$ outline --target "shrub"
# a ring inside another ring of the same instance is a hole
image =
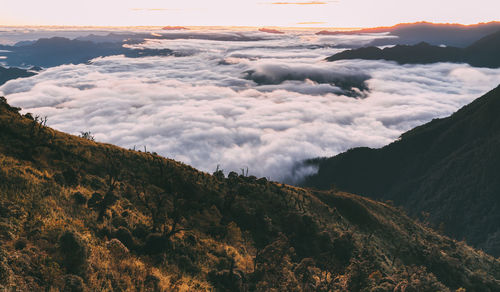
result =
[[[194,275],[200,272],[200,268],[193,263],[193,261],[189,256],[185,255],[180,255],[179,257],[178,255],[177,261],[178,267],[185,272],[190,274]]]
[[[105,244],[107,248],[110,252],[113,257],[118,259],[122,259],[128,255],[129,251],[125,245],[120,241],[117,239],[112,239]]]
[[[236,172],[232,171],[228,174],[228,179],[233,180],[237,179],[238,178],[238,174]]]
[[[152,291],[160,291],[159,287],[160,281],[160,280],[157,276],[152,274],[148,274],[146,277],[145,282],[145,287],[151,290]],[[149,291],[148,289],[147,291]]]
[[[87,203],[87,199],[83,194],[79,192],[75,192],[72,196],[75,203],[79,205],[83,205]]]
[[[116,232],[115,235],[116,238],[128,248],[131,249],[135,248],[133,247],[135,246],[133,237],[131,233],[128,228],[121,226],[120,226]]]
[[[95,138],[90,131],[81,131],[79,137],[92,141],[95,141]]]
[[[22,238],[21,238],[16,241],[14,246],[16,250],[21,250],[25,248],[27,244],[27,243],[26,239]]]
[[[63,264],[68,272],[76,274],[83,274],[85,268],[86,268],[88,253],[88,249],[86,244],[80,236],[76,233],[72,231],[66,231],[59,237],[59,250],[63,258]]]
[[[96,235],[101,238],[111,238],[112,236],[112,232],[109,226],[105,226],[99,229],[98,228]]]
[[[128,227],[128,223],[126,219],[122,217],[116,216],[118,217],[113,217],[111,224],[116,228],[123,227],[127,228]]]
[[[64,287],[62,291],[65,292],[81,292],[86,291],[85,285],[83,279],[77,275],[73,275],[69,274],[64,277]]]
[[[103,196],[99,193],[95,192],[96,193],[93,193],[91,197],[87,202],[88,209],[89,208],[93,208],[97,207],[102,200],[103,200]]]
[[[144,224],[141,223],[137,224],[132,232],[132,234],[136,237],[140,239],[145,239],[149,233],[149,228]]]
[[[146,241],[144,247],[144,252],[147,254],[151,254],[151,255],[163,253],[163,252],[167,251],[168,245],[168,241],[162,234],[158,233],[151,233],[146,237]]]
[[[73,168],[69,167],[67,169],[62,172],[62,173],[64,180],[64,181],[67,185],[72,186],[76,185],[79,183],[79,179],[78,174]]]

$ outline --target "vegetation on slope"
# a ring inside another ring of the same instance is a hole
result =
[[[472,248],[463,243],[446,238],[413,221],[397,208],[354,195],[333,191],[312,191],[233,173],[226,178],[220,169],[211,175],[154,154],[127,150],[58,132],[45,126],[45,119],[20,114],[2,99],[0,106],[0,283],[4,288],[25,291],[202,291],[214,288],[220,291],[452,291],[499,291],[500,261]]]
[[[498,113],[500,109],[500,86],[445,119],[437,119],[403,134],[399,140],[380,149],[356,148],[329,159],[317,159],[309,162],[319,166],[319,173],[307,178],[303,185],[327,189],[334,184],[340,189],[378,199],[393,200],[396,204],[404,206],[410,215],[424,217],[448,234],[460,240],[466,239],[468,243],[481,248],[496,256],[500,256],[500,196],[500,117]]]

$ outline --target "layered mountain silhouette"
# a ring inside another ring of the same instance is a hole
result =
[[[422,42],[426,42],[433,45],[443,45],[459,47],[466,47],[470,45],[475,41],[487,35],[500,30],[500,22],[496,22],[482,23],[473,25],[451,24],[437,24],[426,22],[419,22],[415,23],[406,23],[400,24],[390,27],[380,27],[349,31],[321,31],[316,34],[323,35],[342,35],[365,34],[379,34],[383,33],[387,34],[388,38],[383,38],[372,41],[371,45],[376,46],[395,44],[413,45]]]
[[[410,215],[419,217],[442,229],[450,236],[467,242],[496,256],[500,256],[500,175],[500,86],[446,118],[435,120],[402,134],[400,139],[380,149],[356,148],[331,158],[314,159],[308,162],[319,167],[318,173],[307,178],[302,185],[322,189],[336,188],[380,200],[392,200],[395,204],[403,206]]]
[[[168,40],[187,39],[213,40],[220,41],[257,41],[269,39],[255,36],[249,36],[239,32],[232,33],[204,32],[189,31],[189,29],[184,30],[179,28],[180,29],[166,30],[172,32],[160,33],[110,33],[106,35],[102,35],[90,34],[91,35],[76,38],[76,40],[97,42],[95,43],[112,42],[140,43],[148,39],[164,39]]]
[[[124,55],[132,58],[148,56],[162,56],[174,54],[170,49],[135,49],[124,47],[122,42],[99,42],[76,40],[60,37],[54,37],[52,38],[42,38],[32,43],[10,46],[0,45],[0,50],[4,50],[9,51],[3,54],[8,57],[4,61],[11,66],[30,66],[51,67],[66,64],[76,64],[85,63],[95,58],[113,55]]]
[[[365,47],[351,50],[347,50],[326,58],[327,61],[335,61],[349,59],[382,60],[395,61],[401,64],[426,64],[440,62],[467,63],[473,66],[480,67],[496,68],[500,67],[500,30],[483,38],[475,42],[471,45],[465,48],[448,47],[434,46],[424,42],[414,45],[399,45],[382,49],[375,47]]]
[[[500,291],[500,260],[473,249],[464,243],[449,239],[410,219],[400,210],[389,205],[347,193],[330,191],[316,191],[294,187],[232,172],[226,177],[220,169],[210,175],[152,153],[127,150],[107,144],[96,143],[88,132],[76,137],[53,130],[46,126],[46,119],[29,114],[21,115],[18,108],[10,107],[4,98],[0,98],[0,277],[1,289],[31,291],[51,290],[72,291],[122,290],[147,291],[204,290],[239,291],[400,291],[401,287],[415,291],[454,291],[462,287],[470,291]]]
[[[19,78],[28,77],[35,75],[36,75],[36,73],[32,71],[18,68],[10,67],[12,68],[5,68],[1,66],[0,67],[0,86],[10,80]]]

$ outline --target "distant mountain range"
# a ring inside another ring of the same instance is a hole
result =
[[[33,42],[29,42],[12,46],[0,45],[0,50],[4,50],[8,52],[2,53],[8,58],[3,61],[12,66],[30,66],[51,67],[66,64],[76,64],[85,63],[95,58],[121,54],[132,58],[157,55],[164,56],[174,54],[170,49],[135,49],[124,47],[122,42],[98,42],[78,40],[73,40],[61,37],[54,37],[52,38],[43,38]]]
[[[400,139],[380,149],[356,148],[331,158],[321,158],[308,161],[308,163],[319,167],[318,173],[307,178],[301,185],[323,189],[335,188],[381,200],[392,200],[395,204],[403,206],[410,215],[418,217],[422,220],[429,220],[436,228],[440,227],[447,234],[459,240],[464,239],[469,243],[499,257],[500,254],[500,86],[446,118],[435,120],[402,134]]]
[[[76,40],[89,41],[100,43],[101,42],[115,42],[140,43],[147,39],[163,39],[167,40],[188,39],[210,40],[223,41],[257,41],[269,39],[255,36],[250,36],[237,32],[233,33],[213,32],[203,32],[189,31],[189,29],[175,28],[171,29],[163,29],[171,32],[159,33],[110,33],[106,35],[100,35],[92,34],[87,36],[75,38]]]
[[[414,45],[399,45],[382,49],[375,47],[365,47],[357,49],[343,51],[327,58],[326,61],[335,61],[349,59],[382,60],[395,61],[401,64],[426,64],[440,62],[467,63],[473,66],[480,67],[496,68],[500,67],[500,30],[484,37],[465,48],[434,46],[424,42]]]
[[[483,23],[472,25],[450,24],[440,24],[425,22],[418,22],[416,23],[408,23],[400,24],[390,27],[380,27],[349,31],[321,31],[316,34],[321,35],[344,35],[386,33],[389,38],[383,38],[373,41],[370,45],[377,46],[391,45],[395,43],[403,45],[413,45],[422,42],[426,42],[433,45],[442,45],[460,47],[466,47],[470,45],[475,41],[487,35],[500,30],[500,22],[495,22]]]

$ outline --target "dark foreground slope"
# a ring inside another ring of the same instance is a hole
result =
[[[319,159],[309,162],[320,165],[318,174],[308,178],[303,185],[326,189],[333,185],[343,190],[379,199],[393,200],[396,204],[404,206],[411,215],[420,215],[424,212],[428,212],[432,223],[443,228],[446,233],[456,238],[462,239],[495,255],[500,256],[500,86],[460,110],[448,118],[438,119],[403,134],[400,140],[380,149],[358,148],[328,159]]]
[[[500,67],[500,31],[482,38],[466,48],[446,47],[434,46],[424,42],[414,45],[399,45],[382,49],[375,47],[366,47],[340,52],[325,59],[328,61],[335,61],[349,59],[384,60],[394,61],[400,64],[427,64],[439,62],[467,63],[473,66],[481,67],[496,68]]]
[[[220,291],[453,291],[461,287],[471,291],[500,291],[500,261],[459,242],[441,236],[406,217],[401,211],[388,205],[345,193],[311,191],[232,173],[226,179],[220,171],[211,176],[182,164],[153,154],[126,150],[57,132],[41,124],[38,119],[19,115],[16,109],[0,101],[0,284],[4,287],[16,287],[21,291],[134,291],[205,291],[213,287]]]

